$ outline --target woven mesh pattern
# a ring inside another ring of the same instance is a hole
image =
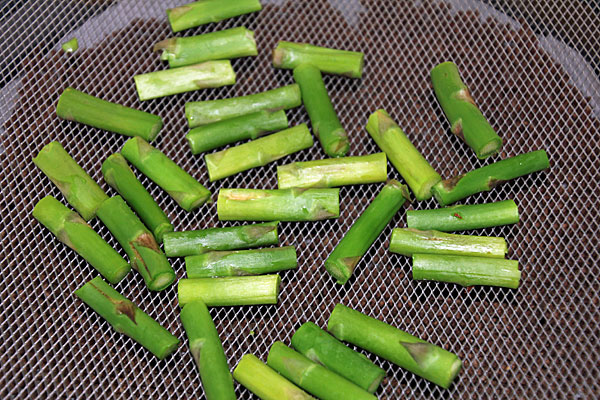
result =
[[[183,32],[185,36],[242,25],[256,31],[259,56],[232,61],[239,78],[235,86],[194,92],[140,103],[131,76],[165,67],[151,51],[152,44],[172,34],[164,19],[141,18],[127,24],[132,15],[160,15],[167,6],[160,1],[117,4],[86,2],[78,12],[50,12],[50,2],[5,5],[3,17],[18,11],[27,17],[22,29],[37,35],[38,47],[15,35],[0,51],[3,68],[0,78],[4,118],[0,179],[2,189],[0,347],[0,398],[203,398],[200,380],[186,345],[161,363],[134,341],[117,333],[72,293],[97,274],[94,269],[31,217],[36,201],[49,193],[64,202],[60,192],[30,161],[50,140],[57,140],[110,195],[116,194],[101,178],[100,163],[120,148],[127,138],[57,118],[54,107],[62,90],[69,85],[102,98],[162,115],[165,126],[154,144],[211,190],[214,200],[220,187],[276,188],[276,165],[325,157],[319,145],[268,165],[210,184],[202,157],[192,156],[183,138],[187,130],[183,107],[185,102],[250,94],[294,82],[290,71],[272,69],[269,55],[278,40],[304,41],[319,45],[366,52],[366,66],[363,80],[325,75],[325,84],[351,140],[351,156],[379,151],[364,129],[368,115],[379,107],[387,110],[441,175],[446,178],[499,159],[544,147],[553,167],[464,200],[465,205],[514,198],[523,217],[518,225],[464,233],[505,236],[509,245],[508,257],[519,260],[523,273],[519,290],[479,287],[469,290],[450,284],[411,281],[410,260],[386,251],[392,228],[406,225],[401,210],[361,261],[348,285],[340,288],[324,270],[322,262],[383,185],[379,184],[341,188],[341,218],[318,223],[281,223],[281,243],[298,247],[299,269],[282,273],[282,289],[278,305],[210,309],[232,368],[249,351],[263,360],[275,339],[288,343],[296,327],[308,320],[324,327],[334,304],[343,303],[459,354],[465,365],[454,385],[447,391],[365,352],[389,373],[378,394],[382,398],[502,398],[600,398],[598,348],[599,330],[598,231],[599,119],[594,115],[593,100],[600,95],[593,70],[598,68],[598,11],[572,0],[555,0],[550,8],[538,1],[488,3],[516,19],[511,24],[475,10],[492,8],[476,1],[454,0],[457,9],[443,2],[310,0],[269,3],[262,12]],[[502,154],[482,162],[452,133],[433,92],[428,74],[435,63],[453,59],[484,114],[506,142]],[[176,284],[161,293],[150,293],[134,271],[115,288],[185,342],[176,299]],[[146,177],[138,175],[179,231],[237,224],[218,221],[215,202],[188,214]],[[71,55],[48,49],[78,25],[83,33],[98,40]],[[115,7],[123,8],[113,16],[127,28],[101,35],[83,21]],[[538,34],[552,34],[578,51],[564,47],[552,57],[542,46]],[[310,120],[302,107],[287,112],[292,125]],[[106,228],[96,218],[90,224],[125,256]],[[185,276],[183,259],[170,259],[179,279]],[[435,200],[411,203],[414,209],[436,208]],[[250,392],[236,384],[240,398],[251,398]],[[402,179],[390,165],[389,178]],[[590,70],[590,75],[568,72]]]

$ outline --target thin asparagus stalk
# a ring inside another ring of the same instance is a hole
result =
[[[454,354],[376,319],[349,308],[341,304],[337,304],[331,314],[328,324],[328,330],[337,338],[360,347],[440,386],[447,389],[458,374],[462,364],[460,359]]]
[[[176,278],[175,274],[164,254],[160,249],[151,233],[131,210],[119,195],[106,200],[100,207],[97,212],[100,219],[119,242],[128,255],[131,265],[143,276],[146,286],[151,290],[160,291],[169,286]]]
[[[297,162],[277,167],[278,187],[282,189],[295,187],[308,188],[321,188],[360,184],[383,182],[387,180],[387,159],[384,153],[371,154],[373,155],[334,158],[304,162]]]
[[[161,360],[174,352],[179,344],[179,340],[134,304],[111,287],[98,276],[75,291],[76,295],[109,323],[117,332],[122,333],[139,343]]]
[[[362,400],[366,399],[371,400],[375,400],[376,397],[358,386],[324,367],[312,361],[303,355],[291,349],[281,342],[277,341],[272,346],[269,352],[266,364],[306,391],[323,400],[336,400],[345,399]]]
[[[205,160],[209,176],[211,182],[217,180],[221,179],[252,168],[263,166],[286,156],[307,148],[311,147],[314,143],[306,124],[299,125],[231,148],[214,153],[205,155]]]
[[[299,352],[311,360],[324,366],[330,370],[345,378],[370,393],[374,393],[377,389],[381,381],[386,375],[386,371],[378,367],[364,355],[348,347],[313,323],[307,322],[300,327],[292,337],[291,342],[294,348]]]
[[[484,191],[488,191],[500,184],[512,179],[531,173],[543,170],[549,167],[549,162],[547,154],[544,150],[538,150],[499,161],[495,163],[470,171],[465,174],[440,182],[433,187],[432,191],[437,201],[443,206],[450,204],[476,193]]]
[[[217,207],[218,216],[220,220],[274,221],[313,221],[339,217],[339,189],[310,189],[292,188],[290,189],[267,190],[255,189],[221,189],[218,196]]]
[[[164,212],[135,176],[133,172],[129,167],[126,161],[120,153],[115,153],[107,158],[102,165],[102,171],[105,181],[119,193],[132,207],[140,218],[151,231],[158,243],[162,243],[162,238],[165,232],[173,232],[173,226]]]
[[[347,134],[341,124],[330,99],[318,68],[309,64],[302,64],[295,68],[293,72],[294,78],[300,87],[302,96],[302,100],[309,115],[314,133],[319,139],[321,145],[328,156],[333,157],[338,157],[343,156],[349,151],[349,142]]]
[[[211,316],[205,304],[200,300],[196,300],[185,305],[181,311],[180,317],[188,338],[190,350],[198,368],[200,375],[205,395],[208,400],[219,400],[236,399],[234,391],[232,376],[230,372],[221,342]]]
[[[372,202],[355,222],[350,229],[334,249],[325,262],[325,268],[336,279],[338,284],[345,284],[351,276],[357,264],[407,199],[410,199],[407,187],[392,179],[382,189]]]
[[[51,142],[43,147],[38,154],[33,160],[34,164],[57,186],[65,198],[87,222],[94,217],[97,209],[108,197],[95,181],[78,165],[58,142]]]
[[[98,98],[69,87],[65,89],[59,98],[56,110],[58,116],[65,119],[82,123],[94,127],[127,136],[139,136],[148,141],[154,140],[163,126],[162,118],[153,114],[127,107]]]
[[[137,75],[133,76],[140,101],[162,97],[207,88],[217,88],[222,86],[235,84],[236,80],[236,75],[229,60],[219,60],[215,61],[208,61],[201,63],[173,69],[163,70]]]
[[[520,280],[521,274],[518,268],[518,261],[514,260],[497,259],[482,257],[456,256],[451,255],[423,254],[413,254],[413,280],[431,280],[455,283],[466,287],[468,286],[481,285],[505,287],[514,289],[518,288]]]
[[[178,299],[181,306],[199,299],[203,301],[207,306],[234,306],[264,304],[276,304],[281,280],[278,274],[272,275],[250,276],[233,277],[211,278],[183,279],[179,280],[178,289]]]
[[[313,65],[321,71],[325,73],[342,75],[353,78],[361,78],[364,61],[364,54],[361,52],[343,50],[321,47],[303,43],[296,43],[280,41],[277,45],[273,52],[273,64],[275,68],[293,69],[302,64],[308,64]]]
[[[121,149],[121,153],[127,160],[169,194],[181,207],[187,211],[191,211],[197,208],[205,202],[210,199],[210,192],[202,185],[159,150],[153,147],[144,140],[138,137],[127,140]]]
[[[217,22],[237,16],[254,12],[261,10],[262,8],[259,0],[237,0],[233,1],[213,0],[201,0],[167,10],[167,16],[173,32],[177,32],[213,22]]]
[[[62,242],[79,254],[110,282],[115,284],[122,280],[130,271],[131,266],[75,212],[70,210],[52,196],[46,196],[37,203],[33,210],[33,216],[48,229]]]
[[[301,93],[298,84],[292,84],[263,92],[239,97],[197,102],[189,102],[185,104],[185,112],[189,127],[192,128],[203,125],[240,116],[261,111],[272,111],[286,110],[297,107],[301,104]]]
[[[75,37],[60,45],[65,52],[70,53],[77,51],[79,47],[78,44],[78,39]]]
[[[401,129],[384,110],[376,110],[369,118],[366,128],[381,150],[385,152],[390,161],[402,176],[415,195],[418,200],[426,200],[432,197],[431,188],[437,183],[441,181],[441,177],[431,166],[407,137]]]
[[[502,141],[480,111],[470,93],[468,88],[461,79],[456,64],[449,62],[445,62],[438,65],[430,71],[433,87],[439,102],[451,125],[451,131],[465,142],[470,148],[474,150],[478,158],[482,159],[499,152],[502,146]]]

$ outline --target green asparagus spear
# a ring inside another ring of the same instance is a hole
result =
[[[313,65],[321,71],[325,73],[342,75],[353,78],[361,78],[363,67],[364,54],[360,52],[341,50],[315,46],[309,44],[280,41],[273,52],[273,64],[276,68],[293,69],[302,64],[308,64]]]
[[[78,39],[75,37],[60,45],[65,52],[70,53],[77,51],[79,47],[78,43]]]
[[[213,22],[217,22],[237,16],[254,12],[261,10],[262,8],[259,0],[237,0],[233,1],[213,0],[201,0],[167,10],[167,16],[170,24],[173,31],[176,32]]]
[[[179,303],[182,307],[186,304],[199,299],[203,301],[207,306],[234,306],[264,304],[276,304],[281,280],[279,275],[248,276],[234,277],[212,278],[183,279],[179,280],[178,289],[178,297]]]

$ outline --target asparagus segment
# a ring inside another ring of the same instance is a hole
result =
[[[48,229],[61,241],[80,255],[111,283],[116,284],[129,273],[131,266],[75,212],[70,210],[52,196],[46,196],[37,203],[33,210],[33,216]]]
[[[211,316],[205,304],[200,299],[187,304],[181,311],[180,317],[188,338],[190,351],[197,365],[205,395],[208,400],[219,400],[236,399],[231,375],[220,339]]]
[[[278,221],[313,221],[339,217],[339,189],[312,189],[292,188],[290,189],[267,190],[255,189],[221,189],[218,196],[217,207],[218,216],[220,220]]]
[[[237,16],[254,12],[261,10],[262,8],[259,0],[237,0],[233,1],[213,0],[202,0],[183,5],[175,8],[167,9],[167,16],[170,24],[173,31],[176,32],[213,22],[217,22]]]
[[[531,173],[543,170],[549,167],[549,162],[547,154],[544,150],[538,150],[506,159],[468,172],[464,174],[440,182],[433,187],[432,191],[438,203],[444,206],[465,198],[473,194],[484,191],[488,191],[500,184],[509,180]]]
[[[161,360],[174,352],[179,344],[179,340],[134,304],[111,287],[98,276],[75,291],[76,296],[89,306],[109,323],[117,332],[122,333],[139,343]]]
[[[328,324],[328,330],[338,339],[356,345],[393,363],[446,389],[448,388],[461,369],[461,360],[454,354],[376,319],[349,308],[341,304],[337,304],[331,314]]]
[[[303,355],[291,349],[281,342],[277,341],[272,346],[269,352],[266,364],[306,391],[323,400],[335,400],[346,399],[361,400],[365,399],[372,400],[376,400],[376,397],[358,386],[333,372],[307,358]]]
[[[163,126],[162,119],[157,115],[127,107],[92,96],[85,93],[69,87],[65,89],[59,98],[56,110],[58,116],[65,119],[82,123],[94,127],[127,136],[139,136],[148,141],[154,140]]]
[[[206,201],[210,199],[210,192],[202,185],[159,150],[153,147],[144,140],[138,137],[127,140],[121,149],[121,153],[127,160],[169,194],[181,207],[187,211],[191,211],[197,208]]]
[[[234,306],[264,304],[276,304],[281,280],[279,275],[273,275],[212,278],[180,279],[178,286],[178,300],[181,307],[195,300],[201,300],[208,306]]]
[[[415,195],[418,200],[426,200],[432,197],[431,188],[442,179],[440,175],[436,172],[413,144],[409,140],[401,129],[391,118],[385,110],[377,110],[369,117],[366,129],[377,144],[380,149],[384,151],[391,162],[402,176]]]
[[[361,52],[343,50],[321,47],[303,43],[296,43],[280,41],[277,45],[273,52],[273,64],[276,68],[293,69],[302,64],[308,64],[313,65],[321,71],[325,73],[342,75],[353,78],[361,78],[364,62],[364,54]]]
[[[483,285],[505,287],[514,289],[518,288],[520,280],[521,273],[518,268],[518,261],[514,260],[497,259],[482,257],[474,257],[449,255],[427,254],[413,254],[413,269],[412,271],[414,280],[433,280],[454,283],[465,286]]]
[[[236,80],[236,75],[229,60],[219,60],[215,61],[208,61],[201,63],[173,69],[163,70],[133,76],[140,101],[141,101],[207,88],[217,88],[222,86],[235,84]]]
[[[443,62],[431,70],[431,79],[436,96],[451,125],[451,131],[465,142],[470,148],[474,150],[478,158],[482,159],[499,152],[502,146],[502,141],[480,111],[470,93],[468,88],[461,79],[456,64],[449,62]]]
[[[407,199],[410,200],[408,188],[394,180],[390,180],[382,189],[372,202],[355,222],[350,229],[334,249],[325,262],[325,268],[336,279],[338,284],[345,284],[349,279],[359,261]]]
[[[378,367],[364,355],[351,349],[311,322],[306,322],[300,327],[292,337],[291,342],[294,348],[299,352],[311,360],[324,366],[330,370],[345,378],[370,393],[374,393],[377,389],[382,379],[386,376],[386,372],[382,369]]]
[[[305,123],[300,125],[230,148],[204,156],[209,176],[211,182],[217,180],[224,178],[249,169],[262,166],[291,154],[310,147],[314,144],[312,137]]]
[[[65,52],[70,53],[77,51],[79,47],[78,43],[78,39],[75,37],[60,45]]]
[[[97,209],[108,197],[95,181],[78,165],[58,142],[51,142],[43,147],[38,154],[33,160],[34,164],[57,186],[65,198],[87,222],[94,217]]]
[[[132,267],[140,273],[149,289],[159,291],[169,286],[176,278],[175,274],[168,261],[156,242],[150,231],[146,228],[121,197],[117,195],[106,200],[100,207],[97,212],[100,219],[119,242],[128,255]]]
[[[347,134],[340,122],[326,89],[319,69],[312,65],[306,64],[302,64],[295,68],[293,72],[294,78],[300,87],[302,96],[302,100],[309,115],[314,133],[318,138],[326,154],[331,157],[338,157],[343,156],[349,151],[349,142]]]

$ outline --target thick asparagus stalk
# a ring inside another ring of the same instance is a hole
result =
[[[210,199],[210,192],[202,185],[159,150],[153,147],[144,140],[138,137],[128,140],[122,147],[121,153],[127,160],[169,194],[181,207],[187,211],[191,211],[197,208],[205,202]]]
[[[211,316],[205,304],[200,299],[187,304],[181,311],[180,317],[188,338],[190,350],[198,368],[200,375],[205,395],[208,400],[219,400],[236,399],[231,375],[220,339]]]
[[[441,181],[441,177],[431,166],[411,142],[400,128],[384,110],[376,110],[369,118],[366,128],[381,150],[385,152],[390,161],[402,176],[415,195],[418,200],[425,200],[432,197],[431,188],[437,183]]]
[[[219,60],[215,61],[208,61],[201,63],[173,69],[163,70],[133,76],[136,88],[140,101],[141,101],[207,88],[215,88],[235,84],[236,80],[236,75],[229,60]]]
[[[507,181],[521,176],[548,168],[549,164],[548,156],[544,150],[538,150],[513,157],[470,171],[465,174],[440,182],[433,187],[432,191],[438,203],[444,206],[465,198],[473,194],[490,190],[498,185]]]
[[[502,141],[480,111],[470,93],[468,88],[461,79],[456,65],[451,62],[445,62],[438,65],[430,71],[433,87],[439,102],[451,125],[451,131],[465,142],[470,148],[474,150],[478,158],[482,159],[499,152],[502,146]]]
[[[381,381],[387,373],[382,369],[378,367],[364,355],[351,349],[311,322],[306,322],[300,327],[292,337],[291,342],[294,348],[299,352],[313,361],[320,364],[357,385],[370,393],[374,393],[377,389]]]
[[[33,210],[33,216],[48,229],[61,241],[80,255],[111,283],[116,284],[129,273],[131,266],[104,240],[75,212],[70,210],[52,196],[46,196],[37,203]]]
[[[290,189],[267,190],[255,189],[221,189],[218,196],[217,207],[218,216],[220,220],[274,221],[313,221],[339,217],[339,189],[312,189],[292,188]]]
[[[38,154],[33,160],[34,164],[57,186],[65,198],[87,222],[94,217],[97,209],[108,197],[98,185],[73,159],[58,142],[51,142],[43,147]]]
[[[213,22],[217,22],[237,16],[258,11],[262,8],[259,0],[237,0],[233,1],[213,0],[201,0],[167,10],[167,16],[170,24],[173,31],[176,32]]]
[[[345,284],[349,279],[359,261],[407,199],[410,199],[407,187],[392,179],[382,189],[372,202],[355,222],[350,229],[334,249],[325,262],[325,268],[336,279],[338,284]]]
[[[107,321],[117,332],[122,333],[138,342],[161,360],[174,352],[179,344],[179,340],[134,304],[111,287],[99,277],[96,277],[74,292],[77,296]]]
[[[309,188],[330,187],[381,182],[387,181],[387,159],[384,152],[371,155],[350,157],[345,157],[294,163],[277,167],[278,187],[282,189],[294,187]]]
[[[147,287],[151,290],[162,290],[169,286],[176,278],[175,274],[164,254],[160,249],[151,233],[131,210],[119,195],[106,200],[97,211],[98,216],[119,242],[128,255],[131,264],[143,277]]]
[[[162,118],[153,114],[127,107],[98,98],[69,87],[65,89],[59,98],[56,110],[58,116],[65,119],[78,122],[101,129],[128,136],[139,136],[148,141],[154,140],[163,126]]]
[[[308,392],[323,400],[335,400],[346,399],[361,400],[366,399],[371,400],[375,400],[376,397],[358,386],[324,367],[312,361],[303,355],[291,349],[281,342],[277,341],[272,346],[269,352],[267,360],[267,364],[289,380]]]
[[[205,155],[205,160],[209,176],[211,182],[217,180],[224,178],[249,169],[262,166],[291,154],[310,147],[314,144],[312,137],[305,123],[258,139],[253,141],[210,154]]]
[[[107,158],[102,165],[102,171],[105,181],[119,193],[132,207],[140,218],[152,232],[158,243],[162,243],[163,234],[167,232],[173,232],[173,226],[166,215],[143,186],[137,179],[124,158],[120,153],[115,153]]]
[[[286,110],[297,107],[301,104],[301,93],[298,84],[292,84],[263,92],[239,97],[197,102],[189,102],[185,104],[185,114],[190,128],[261,111],[271,111]]]
[[[180,279],[178,286],[178,299],[181,306],[196,300],[200,299],[208,306],[234,306],[264,304],[276,304],[281,280],[279,275],[269,275],[214,278]]]
[[[62,49],[67,53],[71,53],[77,51],[79,47],[78,42],[78,38],[74,37],[61,45]]]
[[[395,364],[444,388],[448,388],[461,369],[462,362],[456,355],[378,320],[351,309],[341,304],[337,304],[331,314],[328,324],[328,330],[339,339],[353,344],[379,356]]]
[[[280,41],[277,45],[273,52],[273,64],[276,68],[293,69],[302,64],[308,64],[313,65],[321,71],[325,73],[342,75],[353,78],[361,78],[362,75],[364,55],[362,52],[357,52],[321,47],[303,43],[296,43]]]
[[[314,133],[318,138],[326,154],[331,157],[338,157],[343,156],[349,151],[349,142],[347,134],[340,122],[326,89],[319,69],[312,65],[308,64],[302,64],[295,68],[293,72],[294,78],[300,87],[302,96],[302,100],[309,115]]]
[[[512,199],[498,202],[472,205],[459,205],[437,209],[423,210],[413,210],[407,211],[407,227],[412,228],[425,230],[452,231],[456,231],[476,229],[518,223],[519,219],[518,207]]]

